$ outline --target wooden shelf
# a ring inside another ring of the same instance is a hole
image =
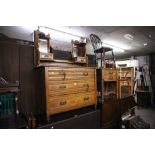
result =
[[[118,89],[118,94],[119,98],[122,98],[124,95],[122,94],[125,94],[126,97],[126,95],[128,96],[132,95],[134,82],[134,68],[132,67],[119,67],[121,68],[117,68],[117,72],[118,86],[117,85]],[[123,89],[126,87],[127,87],[127,89]]]

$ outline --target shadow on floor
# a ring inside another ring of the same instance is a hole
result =
[[[144,121],[150,124],[150,128],[153,129],[155,129],[155,107],[153,107],[151,106],[146,108],[144,107],[137,106],[135,109],[135,115],[139,115]]]

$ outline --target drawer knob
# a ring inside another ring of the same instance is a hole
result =
[[[65,80],[66,76],[66,73],[64,72],[59,72],[59,75],[63,75],[64,76],[62,80]]]
[[[67,101],[64,101],[60,102],[60,105],[66,105],[67,103]]]
[[[83,84],[83,87],[89,87],[89,84]]]
[[[82,99],[84,99],[84,101],[89,100],[89,98],[90,97],[86,96]]]
[[[87,92],[89,89],[89,84],[83,84],[83,87],[87,88],[86,89]]]

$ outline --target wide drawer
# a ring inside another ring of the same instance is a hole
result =
[[[49,81],[60,81],[69,80],[73,80],[88,79],[95,78],[95,69],[91,68],[64,68],[66,69],[58,68],[55,69],[51,68],[46,68],[46,79]]]
[[[59,95],[70,94],[78,93],[83,92],[87,92],[94,91],[95,89],[95,82],[94,80],[91,80],[87,81],[68,81],[66,82],[58,81],[54,83],[50,83],[50,81],[47,87],[48,95],[51,96]]]
[[[58,98],[50,97],[47,99],[47,103],[46,107],[47,111],[47,115],[50,116],[50,115],[58,113],[67,111],[90,105],[96,104],[96,95],[95,91],[87,93],[83,93],[76,95],[68,95],[61,97]]]
[[[114,69],[104,69],[102,72],[102,76],[105,82],[106,81],[116,81],[117,79],[117,71]]]

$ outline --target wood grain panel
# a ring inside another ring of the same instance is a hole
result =
[[[87,81],[72,81],[62,82],[58,81],[57,83],[50,84],[49,83],[47,87],[49,94],[49,96],[53,96],[57,95],[60,96],[58,95],[73,94],[83,92],[87,92],[94,91],[95,89],[95,81],[91,80]]]
[[[90,78],[94,78],[95,71],[91,69],[75,68],[66,68],[68,69],[64,68],[66,69],[58,68],[56,69],[46,68],[48,71],[48,80],[52,81],[71,80],[78,80]]]
[[[19,45],[10,43],[0,42],[0,68],[1,72],[0,76],[4,78],[4,79],[10,83],[16,83],[14,82],[19,81]]]
[[[84,107],[89,105],[93,105],[96,101],[95,94],[95,92],[89,92],[91,93],[87,93],[72,95],[68,96],[68,95],[61,97],[57,98],[53,98],[53,97],[48,98],[47,103],[47,114],[48,116],[54,114],[61,112],[64,112],[69,110],[76,109],[80,107]]]
[[[102,73],[102,78],[103,76],[104,81],[117,81],[117,73],[116,69],[104,69]]]
[[[33,60],[33,48],[32,46],[22,45],[20,47],[20,80],[21,98],[21,105],[22,111],[30,113],[35,111],[34,106],[35,102],[34,100],[35,96],[34,91],[34,82],[35,84],[34,77],[34,72],[33,65],[34,67]]]

